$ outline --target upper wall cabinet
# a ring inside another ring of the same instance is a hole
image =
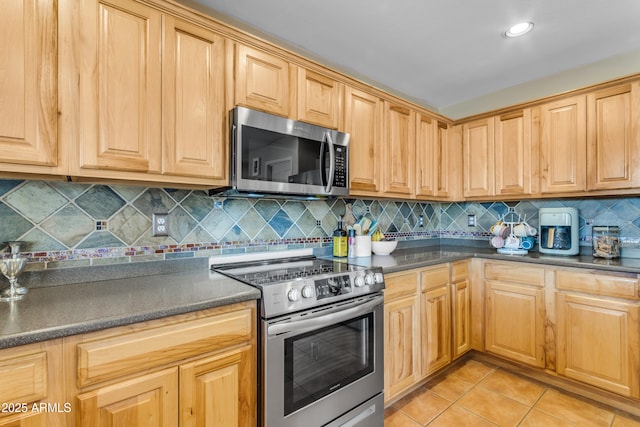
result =
[[[285,60],[265,52],[238,43],[236,47],[235,62],[235,98],[236,104],[291,118],[290,81],[290,64]]]
[[[534,156],[535,152],[532,148],[531,127],[531,112],[529,108],[511,113],[496,117],[494,122],[495,130],[494,140],[495,168],[495,196],[526,195],[532,194],[532,187],[533,165],[536,164]]]
[[[162,157],[161,146],[161,45],[162,17],[159,11],[132,0],[116,0],[111,2],[85,1],[79,3],[79,21],[81,37],[79,41],[80,93],[79,124],[80,130],[78,151],[80,168],[160,173]]]
[[[531,109],[524,109],[501,115],[473,121],[463,125],[464,196],[469,198],[525,196],[531,195],[533,190],[532,181],[534,158],[535,153],[532,148],[531,125]]]
[[[464,167],[463,184],[463,193],[464,197],[481,197],[493,195],[493,187],[494,153],[493,144],[494,134],[493,117],[486,119],[482,119],[463,124],[463,163]]]
[[[384,174],[383,195],[391,197],[397,196],[414,197],[415,173],[415,139],[416,125],[415,112],[409,108],[385,101],[385,124],[384,161],[385,166],[383,170]]]
[[[78,99],[75,111],[78,116],[77,125],[70,121],[66,122],[69,139],[75,141],[71,175],[100,178],[177,184],[213,186],[227,184],[228,160],[224,87],[225,77],[225,39],[206,28],[181,20],[134,0],[113,0],[108,2],[84,1],[78,4],[78,16],[70,16],[70,26],[79,28],[73,39],[78,52],[77,57],[71,51],[65,53],[65,65],[79,73],[79,89],[62,102],[68,113],[73,111],[74,99]]]
[[[416,140],[415,145],[416,167],[416,198],[449,200],[453,195],[453,187],[457,181],[455,179],[455,172],[459,171],[459,161],[451,161],[458,158],[452,150],[453,142],[450,138],[451,127],[425,114],[417,113],[416,118]]]
[[[350,133],[349,154],[350,194],[358,196],[380,196],[382,189],[381,179],[382,175],[382,128],[383,102],[376,96],[348,86],[345,88],[344,105],[344,131]]]
[[[586,104],[584,96],[576,96],[545,104],[540,107],[540,192],[545,193],[560,193],[584,191],[586,178]]]
[[[57,113],[57,3],[37,0],[7,0],[2,3],[0,18],[2,46],[0,50],[0,163],[2,171],[52,173],[59,164],[58,154]]]
[[[167,174],[207,178],[213,183],[223,185],[227,183],[229,156],[226,132],[225,84],[225,41],[223,37],[205,28],[167,16],[164,18],[163,83],[163,172]]]
[[[635,82],[587,94],[587,174],[588,178],[587,185],[588,190],[603,190],[631,188],[640,186],[640,83]]]
[[[297,66],[297,120],[335,129],[339,127],[343,85],[340,83],[328,77]]]

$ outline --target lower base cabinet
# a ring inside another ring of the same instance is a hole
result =
[[[628,397],[640,398],[640,307],[637,275],[610,275],[585,271],[563,271],[556,274],[556,286],[559,290],[556,296],[557,328],[557,370],[558,374]]]
[[[486,262],[485,267],[485,312],[486,318],[485,345],[487,351],[520,362],[536,367],[545,368],[545,315],[544,292],[544,269],[520,264]]]
[[[209,426],[224,427],[242,427],[256,424],[257,416],[256,406],[257,392],[255,324],[256,318],[255,302],[242,303],[194,313],[72,337],[65,338],[65,362],[70,372],[76,372],[74,384],[69,386],[69,398],[77,407],[74,416],[66,420],[69,427],[105,427],[168,426],[191,427]]]
[[[450,364],[452,360],[471,349],[470,340],[470,290],[468,278],[468,261],[460,261],[400,272],[386,275],[384,340],[385,356],[385,403],[392,401],[432,374]],[[451,342],[456,342],[455,349]]]

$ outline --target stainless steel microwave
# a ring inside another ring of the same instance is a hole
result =
[[[242,107],[236,107],[230,113],[231,166],[231,192],[246,194],[271,194],[309,196],[345,196],[349,194],[349,134],[305,123]]]

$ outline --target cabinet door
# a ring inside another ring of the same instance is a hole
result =
[[[451,343],[450,338],[451,334],[450,319],[450,292],[448,284],[434,289],[423,290],[421,294],[421,321],[420,328],[421,332],[422,354],[421,358],[422,364],[421,375],[424,377],[449,364],[451,360]]]
[[[256,356],[254,346],[245,346],[232,351],[202,359],[180,366],[180,427],[203,427],[208,426],[227,427],[248,426],[256,424],[256,390],[254,362]]]
[[[586,101],[584,96],[577,96],[550,103],[541,106],[540,129],[540,189],[542,193],[580,192],[585,190],[586,174]]]
[[[342,84],[328,77],[300,67],[297,74],[298,83],[297,98],[297,119],[303,121],[325,127],[336,129],[339,127],[339,117],[342,88]]]
[[[640,393],[638,370],[640,359],[638,352],[640,345],[639,319],[640,305],[562,293],[557,293],[557,321],[558,327],[557,370],[559,374],[623,395],[638,398]]]
[[[6,418],[0,418],[0,427],[48,427],[43,413],[37,412],[33,413],[29,412],[26,413]],[[32,408],[29,406],[29,410]]]
[[[414,193],[414,180],[415,160],[414,156],[415,144],[415,112],[406,107],[395,105],[385,100],[385,128],[384,159],[384,196],[400,195],[411,197]]]
[[[91,391],[77,396],[78,409],[76,417],[78,427],[155,427],[173,426],[178,424],[178,368],[176,367],[138,377]]]
[[[493,195],[494,181],[494,150],[493,146],[494,136],[494,122],[493,118],[488,118],[474,121],[463,125],[463,187],[464,197],[484,197]]]
[[[211,183],[226,184],[228,159],[224,89],[225,54],[223,37],[199,26],[166,16],[164,20],[163,79],[163,140],[164,173],[209,178]]]
[[[494,142],[495,158],[495,195],[530,195],[532,191],[532,171],[531,124],[531,109],[526,109],[494,118],[495,128]]]
[[[109,2],[95,1],[84,1],[79,3],[80,15],[80,51],[77,58],[80,63],[80,132],[78,152],[80,159],[80,167],[141,172],[161,172],[161,71],[160,56],[161,14],[156,10],[132,0],[114,0]]]
[[[452,358],[454,359],[462,355],[471,349],[471,289],[469,281],[469,261],[458,261],[451,264],[452,326]]]
[[[381,192],[382,162],[381,132],[382,128],[382,101],[377,97],[365,92],[347,86],[345,90],[344,115],[344,130],[350,134],[349,153],[350,195],[368,196],[377,195]]]
[[[235,85],[236,104],[245,106],[287,117],[290,115],[290,83],[289,62],[264,52],[239,44],[236,47],[236,78]]]
[[[640,88],[638,83],[631,83],[603,90],[587,95],[587,123],[588,127],[587,140],[587,150],[588,190],[601,190],[631,188],[640,186]]]
[[[57,3],[37,0],[7,0],[2,2],[2,12],[0,16],[0,38],[3,46],[0,50],[0,162],[28,165],[54,166],[58,163],[57,141]]]
[[[543,289],[511,283],[503,283],[491,280],[486,280],[486,347],[487,351],[540,368],[544,367],[544,308]]]
[[[437,194],[438,180],[443,177],[440,172],[443,168],[442,160],[446,160],[441,158],[442,153],[438,143],[437,120],[424,114],[416,114],[416,140],[415,144],[416,166],[416,196],[426,196],[433,197]]]
[[[385,400],[389,400],[412,385],[419,380],[420,341],[419,330],[419,319],[418,315],[419,303],[416,296],[409,296],[385,302],[384,337],[385,363]]]

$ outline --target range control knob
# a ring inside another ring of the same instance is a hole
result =
[[[354,283],[356,287],[363,287],[365,284],[365,278],[362,276],[356,276],[354,280]]]
[[[370,286],[371,284],[372,286],[375,282],[374,275],[372,272],[368,272],[365,277],[365,283]]]
[[[288,300],[292,302],[294,302],[298,300],[299,296],[299,292],[297,289],[293,288],[287,293]]]
[[[301,291],[303,299],[304,298],[309,298],[313,297],[313,293],[314,295],[312,288],[308,286],[304,286]]]
[[[375,272],[374,278],[376,283],[382,283],[384,282],[384,278],[383,273],[377,272],[376,274]]]

